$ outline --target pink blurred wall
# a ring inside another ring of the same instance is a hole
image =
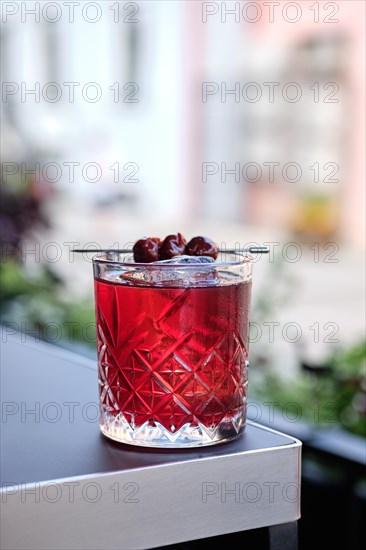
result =
[[[295,24],[290,24],[281,17],[276,17],[275,23],[270,23],[267,18],[262,18],[254,25],[262,40],[293,46],[313,37],[336,34],[345,36],[348,41],[348,72],[347,77],[349,90],[352,100],[347,127],[349,146],[347,153],[348,158],[344,183],[341,213],[341,229],[343,237],[352,244],[365,248],[365,152],[366,148],[365,133],[365,95],[366,65],[365,34],[366,2],[362,0],[344,0],[330,3],[323,0],[319,3],[319,23],[314,23],[314,12],[308,9],[308,2],[300,2],[302,9],[301,20]],[[327,16],[331,16],[329,4],[337,6],[340,10],[330,18],[338,19],[338,23],[326,23],[322,20]]]

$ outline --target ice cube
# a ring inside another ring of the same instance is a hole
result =
[[[166,260],[162,260],[155,262],[151,262],[154,264],[205,264],[214,262],[214,258],[207,256],[196,256],[182,255],[180,256],[176,256],[170,259]]]
[[[119,278],[124,284],[133,285],[169,287],[181,287],[186,288],[192,286],[213,286],[219,283],[216,267],[212,267],[204,269],[200,266],[214,263],[213,258],[205,256],[199,256],[195,257],[182,255],[169,259],[150,263],[149,266],[138,267],[138,263],[133,271],[130,271],[120,274]],[[189,265],[189,269],[184,268]],[[167,268],[171,265],[171,269]],[[161,264],[161,269],[158,268]],[[173,270],[173,265],[176,266]]]

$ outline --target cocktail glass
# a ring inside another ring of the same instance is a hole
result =
[[[222,253],[214,263],[197,263],[199,259],[192,259],[193,263],[178,263],[179,259],[153,263],[134,263],[131,257],[110,251],[93,258],[94,269],[100,405],[100,425],[103,435],[120,442],[139,446],[181,448],[217,444],[237,438],[245,428],[248,373],[249,318],[252,274],[252,258]]]

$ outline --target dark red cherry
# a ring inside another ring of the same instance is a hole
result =
[[[195,256],[208,256],[216,259],[218,255],[219,250],[218,245],[208,238],[202,236],[198,236],[191,239],[187,244],[184,251],[185,254]]]
[[[165,260],[170,259],[176,256],[183,254],[185,247],[187,241],[180,232],[176,234],[168,235],[164,240],[161,245],[159,249],[159,256],[160,260]]]
[[[133,248],[134,261],[137,262],[148,263],[160,260],[159,259],[159,248],[161,244],[161,240],[158,238],[146,238],[138,240],[134,245]]]

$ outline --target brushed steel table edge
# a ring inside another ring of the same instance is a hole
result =
[[[110,471],[112,472],[97,472],[86,474],[56,478],[52,478],[40,481],[36,480],[24,483],[20,482],[23,487],[29,487],[36,483],[43,486],[51,482],[58,483],[72,482],[74,480],[84,480],[97,478],[105,478],[120,474],[135,473],[143,471],[165,468],[171,466],[177,466],[183,464],[195,463],[199,461],[216,461],[230,457],[234,457],[245,456],[253,454],[261,454],[274,451],[287,450],[293,448],[302,449],[302,442],[298,439],[273,429],[248,420],[247,423],[260,429],[266,431],[288,438],[291,442],[279,446],[235,452],[217,456],[201,456],[197,458],[184,459],[165,463],[148,465],[125,469]],[[1,486],[0,489],[0,494],[7,491],[10,488]],[[171,453],[175,449],[166,449]],[[3,483],[10,483],[10,481],[3,481]]]
[[[271,448],[239,452],[218,456],[209,456],[111,472],[98,473],[24,484],[14,497],[10,487],[2,490],[2,549],[7,550],[30,550],[35,548],[48,550],[85,549],[132,550],[151,549],[166,545],[296,521],[300,516],[300,494],[301,442],[295,438],[256,424],[260,429],[285,436],[290,443]],[[53,504],[42,500],[35,502],[32,496],[23,502],[22,491],[52,485],[74,483],[79,486],[76,499],[71,503],[66,497],[66,491],[62,491],[62,500]],[[117,485],[123,489],[132,485],[138,488],[137,500],[131,504],[126,499],[115,501],[111,489]],[[80,489],[93,484],[100,487],[103,498],[92,505],[82,497]],[[256,484],[263,489],[260,500],[254,502],[242,497],[245,486]],[[298,499],[288,501],[279,490],[290,485],[298,487]],[[277,499],[271,500],[264,490],[269,483],[278,483]],[[233,497],[233,488],[238,489]]]

